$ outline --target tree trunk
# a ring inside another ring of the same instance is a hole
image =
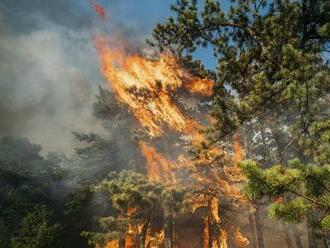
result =
[[[203,248],[210,248],[210,218],[211,217],[208,216],[204,217],[204,221],[203,238]]]
[[[148,229],[150,222],[150,221],[148,218],[143,225],[140,233],[139,248],[145,248],[146,237]]]
[[[221,233],[220,221],[219,212],[219,202],[217,198],[215,197],[211,197],[210,201],[209,199],[209,203],[210,219],[212,224],[210,226],[210,239],[211,241],[209,245],[212,247],[220,247],[220,245],[221,239],[220,241]]]
[[[275,142],[278,154],[277,158],[279,165],[283,162],[287,162],[285,158],[284,153],[287,152],[283,149],[287,146],[288,142],[289,141],[279,138],[284,136],[273,126],[275,125],[270,125],[272,134],[273,137]],[[301,240],[295,225],[292,225],[292,230],[290,231],[287,224],[285,222],[283,225],[285,236],[285,237],[288,247],[293,247],[293,243],[291,240],[290,235],[291,231],[295,240],[296,245],[298,248],[302,248],[302,245]],[[287,196],[285,199],[288,200]]]
[[[171,211],[169,215],[168,215],[166,219],[165,232],[165,248],[174,248],[174,215],[172,211]]]
[[[264,245],[263,232],[262,219],[260,215],[260,208],[257,203],[256,207],[255,218],[256,228],[257,242],[257,246],[258,248],[262,248],[266,247]]]
[[[254,248],[257,248],[258,242],[258,238],[256,224],[256,218],[255,213],[251,213],[249,216],[249,220],[253,230],[251,236],[252,243]]]
[[[226,244],[226,237],[223,237],[222,233],[221,232],[221,228],[220,223],[212,223],[211,226],[210,234],[211,233],[210,237],[211,241],[209,245],[210,245],[210,248],[225,248],[227,247],[222,245],[225,244]]]
[[[118,244],[119,248],[125,248],[126,246],[126,239],[125,241],[126,237],[124,236],[122,237],[120,237],[118,241]]]
[[[209,247],[212,248],[227,248],[227,235],[226,231],[221,228],[221,220],[219,214],[219,200],[215,197],[212,196],[209,201],[210,225],[209,233],[210,235]]]
[[[263,147],[263,167],[267,167],[269,166],[268,162],[269,164],[269,150],[267,148],[266,138],[265,135],[266,137],[265,131],[264,124],[261,120],[260,123],[260,128],[262,141]]]
[[[326,235],[324,234],[322,238],[323,240],[324,246],[325,248],[329,248],[329,243]]]
[[[298,248],[303,248],[302,243],[301,241],[299,232],[296,225],[294,223],[292,226],[293,233],[297,247]]]
[[[285,237],[285,238],[287,245],[288,248],[293,248],[293,246],[290,235],[290,231],[288,227],[287,223],[282,223],[283,230]]]
[[[308,236],[308,240],[309,246],[307,247],[312,248],[317,248],[317,243],[316,238],[315,231],[312,225],[313,221],[313,217],[312,212],[311,214],[307,216]]]

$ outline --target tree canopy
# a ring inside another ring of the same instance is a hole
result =
[[[170,52],[179,57],[181,64],[194,73],[206,77],[213,77],[216,81],[213,103],[211,112],[216,122],[209,129],[209,140],[196,151],[210,150],[214,146],[220,146],[227,139],[239,130],[244,137],[246,156],[249,160],[241,164],[247,178],[246,193],[252,199],[259,199],[266,196],[276,201],[269,206],[269,214],[285,220],[297,221],[302,220],[304,215],[313,216],[310,225],[328,231],[329,215],[328,201],[329,195],[329,106],[330,72],[329,68],[330,2],[321,0],[316,1],[302,0],[298,1],[282,0],[242,0],[222,2],[213,0],[207,0],[202,4],[195,0],[179,0],[171,6],[173,15],[153,30],[153,38],[147,41],[162,52]],[[205,48],[211,50],[217,68],[205,68],[202,61],[195,58],[195,51]]]

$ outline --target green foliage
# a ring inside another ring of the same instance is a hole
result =
[[[16,248],[49,248],[56,247],[59,242],[60,228],[58,224],[53,224],[51,221],[52,216],[52,212],[44,206],[36,206],[33,211],[28,214],[23,220],[20,228],[16,237],[11,239],[11,247]]]
[[[311,1],[307,0],[234,0],[229,2],[230,7],[225,10],[220,1],[206,0],[202,6],[195,0],[178,0],[170,7],[174,14],[164,23],[157,26],[149,43],[163,52],[171,52],[179,58],[179,62],[194,74],[204,77],[212,77],[216,82],[211,113],[217,122],[209,128],[208,139],[195,150],[196,157],[207,158],[213,145],[223,145],[228,137],[239,129],[246,131],[247,157],[253,159],[242,162],[242,170],[248,179],[244,189],[247,196],[254,200],[266,197],[271,201],[268,211],[269,215],[290,222],[302,220],[304,216],[313,213],[318,219],[312,224],[327,232],[330,228],[330,168],[330,134],[329,103],[330,77],[328,59],[325,55],[329,51],[330,25],[330,4],[324,0]],[[67,161],[76,180],[83,184],[69,190],[72,194],[71,201],[65,207],[65,218],[58,213],[64,210],[62,195],[54,201],[51,189],[63,182],[66,172],[61,165],[63,161],[60,155],[52,153],[45,156],[41,155],[41,147],[21,138],[3,137],[0,142],[0,247],[71,247],[83,245],[74,235],[90,227],[90,231],[84,231],[80,234],[89,241],[90,245],[99,244],[114,238],[123,239],[130,225],[139,225],[147,228],[159,224],[167,226],[166,230],[171,230],[176,213],[182,210],[186,195],[184,190],[149,181],[144,175],[131,171],[117,172],[126,167],[144,171],[136,166],[144,163],[132,159],[139,151],[127,130],[136,128],[125,106],[119,103],[111,92],[100,88],[94,108],[94,114],[102,123],[109,135],[73,133],[79,144],[76,150],[78,161]],[[194,53],[199,49],[209,47],[218,65],[215,69],[206,69],[200,60],[194,58]],[[60,226],[52,221],[52,210],[62,223],[66,233],[59,239]],[[134,132],[134,139],[147,139],[142,129]],[[100,216],[98,228],[93,226],[93,215]],[[207,173],[208,167],[200,166],[201,170],[195,173]],[[67,243],[63,242],[64,236],[72,241]],[[141,230],[140,237],[146,236]]]
[[[110,199],[113,206],[122,213],[126,213],[129,209],[134,208],[141,208],[138,210],[147,214],[148,214],[148,211],[153,209],[157,203],[162,192],[162,186],[159,184],[150,182],[144,175],[130,171],[124,170],[119,173],[117,172],[111,172],[108,178],[99,184],[95,186],[95,191],[102,191],[106,193]]]
[[[119,171],[125,169],[136,169],[143,172],[145,168],[137,167],[142,163],[136,159],[140,154],[139,148],[134,140],[134,138],[129,130],[135,130],[137,126],[133,116],[129,114],[126,106],[118,102],[116,98],[112,92],[100,87],[99,92],[96,97],[96,101],[93,106],[93,113],[99,120],[101,125],[98,129],[99,132],[85,133],[74,132],[72,133],[77,142],[75,149],[76,154],[78,158],[74,161],[76,164],[74,177],[81,183],[93,184],[103,179],[112,171]]]
[[[268,195],[272,197],[281,197],[286,193],[288,189],[295,190],[297,186],[302,180],[300,171],[296,169],[285,169],[278,165],[277,165],[265,170],[260,167],[257,163],[247,160],[249,161],[245,161],[241,164],[243,173],[245,174],[248,179],[248,183],[245,188],[246,194],[252,199],[259,199],[264,196]]]
[[[74,137],[80,144],[76,146],[75,151],[78,156],[77,162],[78,163],[75,169],[75,176],[79,182],[91,184],[103,179],[108,174],[112,171],[117,171],[129,167],[128,162],[123,159],[120,155],[120,148],[116,139],[111,133],[106,135],[101,135],[93,133],[88,134],[73,132]]]
[[[0,229],[0,247],[10,247],[10,240],[16,233],[19,228],[24,217],[28,215],[33,210],[35,205],[46,205],[56,209],[59,206],[54,203],[54,197],[52,187],[55,184],[60,182],[64,177],[65,170],[62,167],[62,158],[58,154],[50,153],[45,156],[40,155],[41,146],[30,143],[27,139],[10,137],[3,137],[0,142],[0,221],[3,225]],[[56,199],[59,205],[62,199]],[[59,186],[57,190],[61,190]]]
[[[321,198],[321,203],[324,209],[328,209],[329,211],[330,207],[330,195],[328,194],[324,194]]]
[[[90,200],[92,196],[92,193],[89,187],[87,186],[83,187],[80,187],[74,192],[73,193],[71,201],[67,203],[65,211],[65,214],[68,216],[76,216],[83,212],[83,208],[87,205]]]
[[[103,87],[99,87],[99,93],[97,96],[97,101],[93,104],[95,118],[96,117],[100,119],[107,119],[111,116],[113,118],[119,117],[123,117],[127,111],[127,107],[116,100],[114,94],[107,90],[102,88]]]
[[[169,50],[178,55],[185,65],[186,60],[192,60],[194,51],[198,48],[208,46],[212,48],[215,59],[218,63],[216,72],[218,85],[216,89],[212,114],[218,121],[213,129],[216,142],[234,131],[244,123],[259,115],[277,111],[283,114],[283,108],[301,113],[303,125],[311,124],[310,113],[318,110],[321,105],[305,106],[320,100],[329,90],[329,76],[329,69],[326,65],[322,55],[328,45],[328,39],[317,34],[329,24],[328,12],[328,4],[324,1],[317,1],[318,5],[308,1],[270,1],[256,0],[242,1],[238,0],[230,2],[228,10],[224,10],[219,1],[209,0],[199,9],[197,1],[179,0],[171,8],[174,13],[164,24],[160,24],[154,29],[153,40],[148,42],[162,50]],[[196,70],[189,63],[189,69]],[[308,93],[309,99],[305,98]]]
[[[308,203],[304,199],[300,198],[297,198],[293,200],[286,204],[282,203],[276,203],[276,202],[269,205],[268,210],[268,215],[273,218],[275,217],[281,219],[282,219],[288,222],[295,222],[302,221],[308,212],[308,211],[310,207]]]
[[[330,185],[330,166],[318,167],[311,165],[304,165],[296,160],[290,162],[291,167],[274,166],[267,169],[263,169],[255,162],[247,160],[241,163],[242,169],[247,178],[247,182],[244,189],[247,196],[254,200],[268,197],[274,201],[268,208],[268,212],[269,216],[278,218],[290,222],[298,222],[303,220],[303,217],[312,211],[318,213],[320,220],[316,223],[322,223],[316,227],[326,230],[327,216],[330,212],[330,193],[329,189]]]
[[[21,176],[33,178],[38,181],[46,184],[48,182],[54,180],[63,178],[64,172],[60,165],[61,159],[57,157],[59,159],[54,159],[57,155],[53,153],[48,155],[48,157],[44,157],[40,154],[41,150],[41,146],[34,144],[30,143],[27,139],[22,138],[8,137],[3,137],[0,142],[0,169],[16,173]]]
[[[328,189],[330,186],[330,166],[328,165],[327,165],[320,167],[308,164],[309,165],[300,165],[300,170],[303,174],[303,178],[305,182],[306,191],[306,195],[319,197],[327,193]]]
[[[183,190],[172,188],[157,182],[150,182],[147,177],[139,173],[127,170],[119,172],[111,172],[106,179],[94,186],[93,190],[98,193],[107,200],[107,204],[117,210],[110,216],[98,218],[103,232],[87,232],[85,231],[80,234],[84,237],[87,238],[90,244],[102,244],[106,241],[114,239],[124,239],[125,235],[128,230],[129,225],[134,226],[138,224],[148,227],[150,225],[152,226],[157,224],[163,215],[167,212],[173,214],[180,211],[185,194]],[[146,234],[140,234],[141,237]]]
[[[164,205],[163,207],[173,212],[173,213],[177,213],[181,211],[183,207],[183,203],[185,200],[186,195],[186,191],[178,186],[178,185],[170,187],[165,187],[163,190],[161,197]]]
[[[327,231],[330,231],[330,215],[325,216],[322,220],[321,223],[322,228]]]
[[[226,2],[230,6],[224,10],[221,1],[207,0],[201,6],[194,0],[178,0],[171,8],[173,14],[165,23],[157,25],[153,32],[153,39],[148,42],[162,51],[169,51],[178,56],[182,64],[198,75],[215,75],[216,85],[211,113],[217,122],[209,129],[209,141],[196,149],[197,156],[205,153],[216,145],[222,146],[229,137],[238,131],[242,131],[245,141],[248,160],[242,163],[242,170],[248,179],[244,189],[250,199],[259,199],[266,197],[277,201],[270,206],[269,212],[271,216],[275,216],[287,221],[301,220],[303,215],[317,212],[312,216],[323,218],[328,214],[330,146],[329,119],[329,102],[330,82],[329,57],[325,56],[329,51],[329,30],[330,18],[328,1],[324,0],[311,1],[307,0],[292,1],[262,0],[235,0]],[[194,51],[204,47],[211,47],[217,67],[210,72],[201,66],[199,61],[194,59]],[[313,220],[320,228],[324,227],[319,220]],[[293,162],[288,162],[294,158],[299,158]]]

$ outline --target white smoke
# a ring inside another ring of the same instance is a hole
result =
[[[72,150],[73,138],[70,131],[87,131],[95,129],[97,123],[92,114],[92,103],[94,99],[96,86],[102,83],[102,77],[99,72],[97,58],[91,40],[91,34],[86,30],[74,30],[63,26],[59,26],[44,19],[44,28],[34,30],[17,34],[4,34],[0,41],[0,73],[1,77],[0,86],[0,135],[7,135],[24,136],[36,143],[40,143],[46,150],[62,150],[67,152]]]

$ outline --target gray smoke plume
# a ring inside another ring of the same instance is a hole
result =
[[[153,26],[167,15],[164,11],[172,0],[156,1],[127,1],[115,0],[111,1],[97,0],[0,0],[0,7],[0,137],[5,135],[24,136],[28,138],[33,142],[41,144],[46,150],[55,150],[72,151],[73,138],[70,131],[96,132],[97,122],[92,115],[92,106],[98,85],[106,85],[100,72],[97,55],[92,43],[93,32],[97,31],[112,36],[118,35],[125,38],[130,49],[134,52],[141,50],[145,45],[144,40],[150,33]],[[96,13],[91,5],[93,1],[103,4],[107,12],[107,20],[102,20]],[[141,7],[141,3],[149,8]]]
[[[0,136],[11,135],[28,137],[31,141],[41,144],[46,150],[55,150],[72,151],[73,138],[70,131],[86,131],[95,129],[97,121],[93,118],[91,109],[94,98],[96,86],[103,83],[103,78],[99,71],[97,57],[91,41],[90,23],[92,18],[88,14],[88,4],[82,4],[83,1],[68,1],[64,0],[50,1],[39,0],[29,1],[20,0],[16,1],[6,0],[0,2],[1,29],[0,54]]]

